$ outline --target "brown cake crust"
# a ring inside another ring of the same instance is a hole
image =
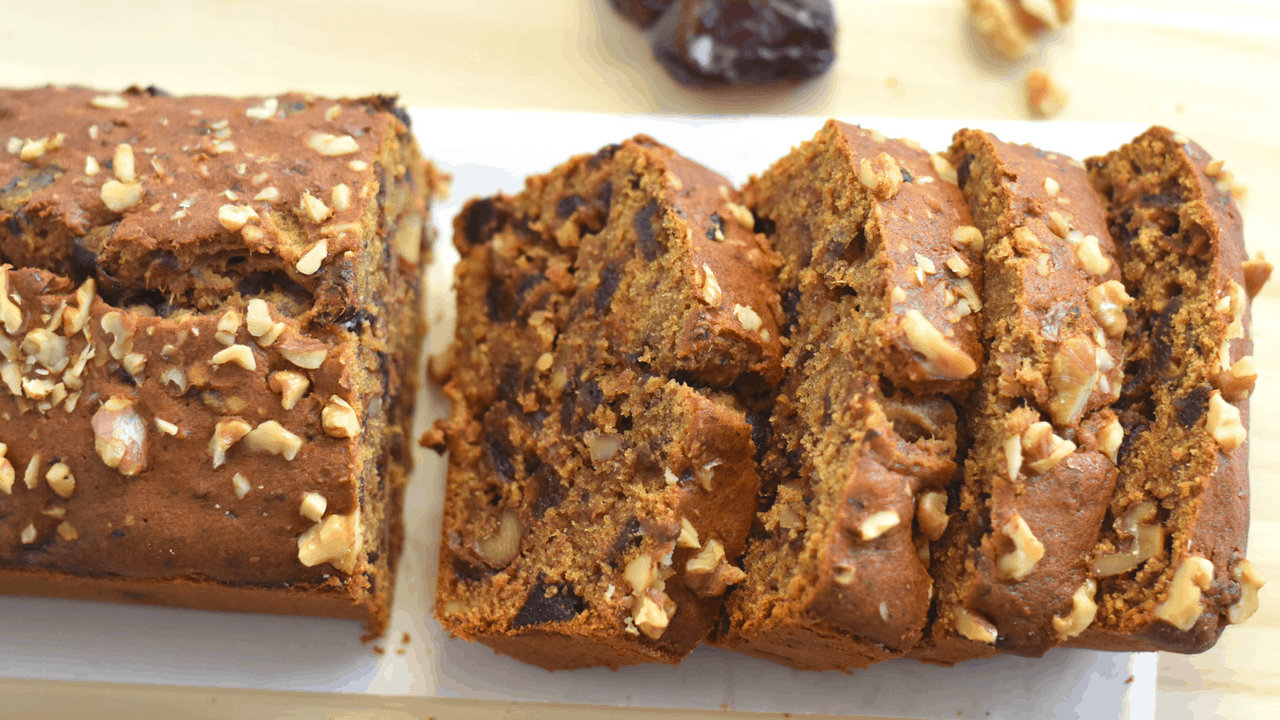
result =
[[[1099,588],[1097,618],[1072,644],[1092,648],[1200,652],[1212,646],[1228,623],[1245,621],[1256,607],[1261,579],[1245,558],[1249,501],[1247,458],[1248,397],[1254,382],[1249,301],[1270,272],[1268,263],[1246,259],[1240,215],[1232,196],[1229,176],[1202,146],[1157,125],[1117,151],[1087,161],[1092,182],[1105,201],[1113,233],[1119,239],[1126,283],[1135,299],[1133,333],[1126,337],[1126,384],[1116,407],[1125,428],[1117,487],[1093,561]],[[1138,521],[1136,542],[1120,534],[1127,518],[1142,504],[1154,504],[1154,514]],[[1145,552],[1145,529],[1158,533],[1153,552]],[[1139,560],[1117,563],[1135,543]]]
[[[944,488],[956,471],[956,412],[941,392],[964,398],[981,357],[976,311],[980,309],[982,270],[972,223],[949,166],[908,141],[891,140],[876,132],[833,121],[748,186],[744,194],[784,260],[779,280],[790,316],[788,372],[776,399],[771,422],[773,444],[765,458],[766,494],[760,526],[743,561],[749,578],[733,593],[716,644],[805,670],[852,669],[904,654],[919,639],[928,615],[932,583],[928,571],[928,543],[946,522]],[[917,527],[917,503],[929,504],[928,532]]]
[[[174,98],[134,89],[118,95],[77,88],[45,88],[0,93],[0,135],[19,138],[0,159],[0,173],[11,179],[0,193],[0,251],[6,259],[43,268],[0,268],[4,288],[0,452],[0,592],[362,619],[374,633],[384,627],[403,533],[399,507],[412,460],[407,445],[422,335],[419,268],[429,249],[426,206],[440,178],[421,158],[391,98],[326,102],[306,95],[279,99]],[[330,133],[351,132],[358,150],[326,155],[306,142],[326,125]],[[320,222],[303,221],[294,207],[307,189],[330,210]],[[132,205],[110,207],[130,186],[142,193]],[[213,464],[215,436],[225,445],[225,461]],[[323,239],[331,252],[303,257]]]
[[[1115,418],[1107,408],[1120,392],[1123,349],[1116,323],[1105,326],[1088,299],[1092,289],[1120,277],[1103,212],[1082,167],[1065,156],[1002,142],[983,131],[960,130],[950,152],[960,183],[985,240],[984,330],[989,354],[967,423],[974,438],[959,491],[957,521],[949,530],[933,575],[939,584],[936,617],[926,642],[912,654],[920,659],[947,663],[1000,651],[1037,656],[1058,642],[1053,618],[1069,614],[1073,594],[1087,579],[1087,559],[1115,481],[1115,467],[1108,455],[1105,428],[1114,428]]]
[[[776,382],[780,372],[779,302],[768,280],[776,262],[728,181],[643,135],[530,178],[523,193],[471,201],[455,221],[455,245],[459,247],[457,363],[446,387],[454,412],[425,442],[450,451],[435,614],[449,632],[550,670],[654,662],[676,663],[704,638],[718,618],[722,594],[739,572],[729,564],[742,552],[759,486],[748,406],[758,389]]]

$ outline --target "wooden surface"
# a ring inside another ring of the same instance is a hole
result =
[[[608,11],[606,0],[362,0],[190,0],[185,3],[48,0],[38,3],[6,3],[0,18],[0,85],[21,86],[52,82],[110,87],[153,83],[176,93],[255,94],[298,88],[322,94],[400,93],[408,105],[634,113],[744,114],[754,113],[983,119],[1026,119],[1021,80],[1032,63],[1043,65],[1071,96],[1059,119],[1167,124],[1204,144],[1249,192],[1242,204],[1248,245],[1280,260],[1280,142],[1280,80],[1280,3],[1261,0],[1078,0],[1075,22],[1030,60],[1007,68],[983,61],[967,31],[962,0],[835,0],[840,24],[836,67],[823,79],[803,86],[753,92],[688,92],[667,78],[653,61],[639,32]],[[1158,717],[1280,717],[1280,612],[1278,582],[1261,592],[1262,608],[1247,626],[1229,629],[1214,650],[1198,656],[1161,655]],[[1262,375],[1254,396],[1251,438],[1253,513],[1249,556],[1267,578],[1280,576],[1280,286],[1273,283],[1255,303],[1255,355]],[[344,699],[305,701],[295,697],[157,689],[130,691],[81,685],[0,682],[0,693],[7,699],[64,696],[69,703],[104,702],[104,716],[125,715],[124,697],[146,709],[133,717],[238,715],[261,705],[263,718],[306,704],[334,717],[358,709]],[[390,702],[366,710],[379,716],[457,713],[447,701],[429,707]],[[426,152],[448,138],[423,138]],[[220,697],[228,713],[213,710]]]

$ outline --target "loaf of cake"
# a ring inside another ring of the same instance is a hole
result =
[[[428,204],[441,178],[420,156],[405,114],[389,96],[334,101],[294,94],[265,98],[172,97],[154,88],[116,93],[52,87],[0,93],[0,137],[8,140],[0,161],[0,356],[0,593],[358,619],[376,634],[386,623],[402,539],[401,498],[412,458],[409,441],[421,341],[420,268],[429,255]]]
[[[783,260],[779,276],[790,346],[770,422],[772,442],[764,457],[765,489],[760,521],[742,564],[747,577],[730,596],[716,644],[805,670],[852,669],[905,654],[920,638],[928,618],[932,588],[929,547],[948,525],[946,488],[957,471],[957,414],[951,401],[964,402],[982,358],[978,317],[982,287],[981,239],[956,184],[953,167],[909,141],[892,140],[879,133],[831,120],[819,133],[745,187],[746,202]]]
[[[547,670],[679,661],[705,638],[719,618],[724,591],[743,576],[736,564],[755,514],[759,480],[756,459],[766,429],[758,408],[781,375],[780,303],[772,282],[777,262],[730,182],[643,135],[527,179],[523,192],[470,201],[455,221],[457,318],[455,361],[446,386],[453,414],[424,437],[424,444],[449,452],[435,614],[448,632]]]
[[[1248,399],[1256,378],[1250,334],[1250,301],[1270,275],[1271,265],[1245,256],[1240,215],[1232,196],[1231,174],[1201,146],[1165,128],[1155,126],[1120,149],[1087,161],[1089,176],[1106,206],[1106,219],[1118,245],[1118,261],[1130,302],[1123,349],[1125,379],[1115,406],[1123,438],[1117,452],[1119,475],[1098,540],[1089,557],[1091,602],[1070,615],[1076,645],[1104,649],[1200,652],[1213,645],[1226,625],[1244,621],[1256,610],[1261,577],[1245,556],[1249,514],[1248,459]],[[1096,612],[1092,624],[1079,619]]]

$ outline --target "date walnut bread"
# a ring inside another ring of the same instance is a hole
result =
[[[949,164],[908,141],[891,140],[878,133],[831,120],[817,135],[748,184],[743,195],[784,262],[779,275],[790,347],[771,419],[772,442],[764,457],[765,488],[761,519],[742,564],[747,578],[730,596],[715,644],[801,669],[851,669],[905,654],[920,639],[930,608],[929,544],[947,525],[945,490],[957,469],[957,414],[950,400],[965,401],[982,357],[978,316],[982,279],[979,237]]]
[[[948,663],[1001,651],[1036,656],[1059,642],[1055,617],[1071,615],[1073,593],[1088,581],[1087,562],[1113,488],[1120,426],[1109,407],[1121,390],[1125,299],[1103,210],[1079,161],[1031,147],[1006,143],[983,131],[961,130],[955,136],[949,156],[982,236],[985,271],[983,320],[987,359],[966,420],[973,440],[962,481],[953,491],[954,521],[941,541],[934,575],[939,587],[934,622],[914,658]]]
[[[1262,579],[1245,555],[1248,526],[1248,399],[1257,376],[1251,356],[1250,301],[1270,275],[1270,264],[1246,258],[1239,211],[1233,199],[1231,174],[1201,146],[1165,128],[1153,127],[1120,149],[1087,161],[1090,178],[1106,205],[1108,222],[1118,243],[1123,282],[1130,297],[1128,329],[1124,336],[1125,380],[1114,408],[1124,433],[1118,452],[1119,478],[1090,566],[1096,587],[1096,617],[1073,642],[1079,646],[1110,649],[1198,652],[1211,648],[1227,624],[1242,622],[1254,612]]]
[[[550,670],[654,662],[677,663],[705,637],[719,618],[724,591],[742,577],[731,561],[740,556],[755,510],[759,482],[755,459],[764,424],[751,413],[780,377],[779,300],[770,280],[777,261],[727,180],[642,135],[528,179],[523,193],[470,201],[455,221],[458,309],[455,361],[446,389],[454,411],[422,440],[449,453],[435,614],[448,632]]]
[[[375,634],[386,624],[402,536],[401,499],[412,459],[408,442],[421,341],[420,268],[429,253],[428,204],[440,178],[420,156],[404,113],[387,97],[332,101],[301,95],[248,99],[168,96],[153,88],[109,95],[77,87],[0,92],[0,135],[8,144],[0,159],[0,256],[0,419],[0,592],[363,620]]]

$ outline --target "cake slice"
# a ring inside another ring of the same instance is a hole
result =
[[[1106,204],[1107,220],[1116,240],[1127,294],[1133,298],[1124,343],[1124,383],[1114,407],[1124,432],[1118,452],[1119,476],[1090,565],[1098,596],[1073,617],[1097,613],[1092,623],[1074,624],[1077,645],[1105,649],[1199,652],[1211,647],[1227,624],[1244,621],[1256,610],[1261,577],[1245,557],[1249,503],[1247,457],[1248,398],[1256,377],[1251,352],[1249,301],[1270,274],[1270,264],[1245,258],[1240,214],[1233,200],[1231,174],[1202,147],[1165,128],[1153,127],[1120,149],[1087,162],[1091,180]]]
[[[0,268],[0,417],[0,593],[51,596],[360,619],[376,634],[386,623],[402,537],[401,498],[412,460],[409,445],[421,338],[420,269],[429,252],[428,203],[440,178],[420,156],[405,113],[388,97],[333,101],[300,95],[247,99],[169,96],[153,88],[112,95],[76,87],[0,92],[0,136],[10,139],[0,159],[0,252],[7,264]]]
[[[449,632],[547,670],[679,661],[705,637],[719,617],[724,590],[742,576],[731,562],[740,555],[753,516],[759,483],[755,460],[762,434],[751,424],[762,397],[780,378],[779,301],[771,279],[777,262],[728,181],[642,135],[528,179],[523,193],[470,201],[455,221],[458,305],[455,365],[445,390],[453,404],[452,415],[423,441],[449,453],[435,615]]]
[[[977,318],[982,284],[980,241],[949,165],[911,143],[831,120],[816,136],[749,183],[744,192],[758,228],[767,233],[782,259],[780,280],[790,342],[784,378],[771,417],[772,444],[766,456],[764,506],[742,565],[748,577],[732,594],[716,642],[724,647],[806,670],[853,669],[906,653],[922,635],[930,604],[929,545],[947,527],[947,485],[957,468],[957,413],[949,398],[964,401],[982,356]]]
[[[934,569],[937,591],[935,618],[924,641],[911,655],[922,660],[950,663],[999,651],[1036,656],[1060,641],[1060,617],[1071,617],[1075,604],[1092,596],[1088,559],[1114,486],[1121,427],[1110,407],[1121,391],[1127,302],[1104,212],[1081,165],[1067,156],[1003,142],[986,132],[963,129],[954,136],[950,157],[984,244],[983,332],[988,354],[966,422],[974,440],[955,499],[958,511],[943,540]]]

